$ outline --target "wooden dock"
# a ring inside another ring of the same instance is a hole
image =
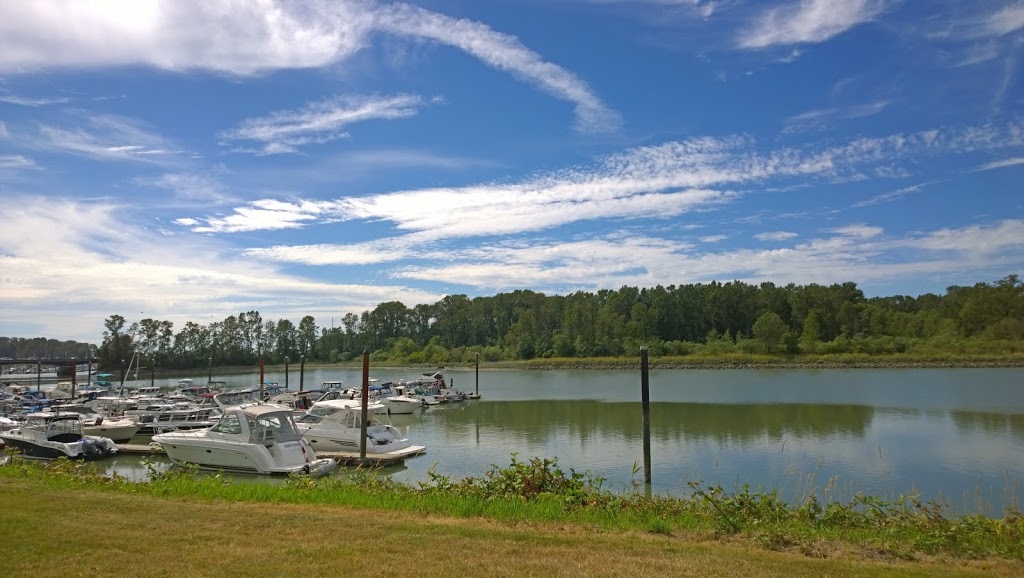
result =
[[[380,467],[404,463],[405,459],[425,453],[425,448],[421,446],[418,451],[410,452],[399,455],[387,454],[380,454],[376,455],[368,454],[366,460],[361,460],[358,452],[316,452],[317,457],[334,459],[341,466],[367,466]],[[123,444],[117,444],[119,455],[166,455],[165,451],[157,445]]]

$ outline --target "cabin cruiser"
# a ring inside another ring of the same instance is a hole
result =
[[[332,471],[338,466],[334,460],[327,458],[318,459],[310,444],[302,438],[296,427],[291,409],[273,404],[253,403],[227,408],[214,426],[200,431],[163,433],[153,436],[153,441],[159,444],[174,464],[183,465],[192,464],[204,469],[257,474],[300,474],[323,475]]]
[[[116,443],[126,443],[139,432],[141,425],[131,419],[121,419],[101,416],[93,407],[82,404],[51,406],[50,412],[77,415],[82,424],[83,434],[87,436],[94,436],[110,438]]]
[[[15,448],[27,457],[50,459],[65,457],[71,459],[95,459],[115,455],[119,449],[110,438],[84,435],[81,421],[78,414],[70,413],[63,414],[53,413],[33,413],[26,416],[25,422],[19,427],[0,433],[0,437],[8,448]]]
[[[313,448],[319,451],[336,451],[359,452],[360,448],[362,417],[362,400],[330,400],[316,402],[304,415],[296,420],[296,424],[304,439],[308,441]],[[365,449],[368,456],[381,457],[410,457],[425,452],[425,446],[415,446],[394,427],[387,418],[386,410],[381,404],[372,402],[367,404],[369,419],[367,424]],[[386,413],[380,416],[382,409]]]

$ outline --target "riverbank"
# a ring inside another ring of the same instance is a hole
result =
[[[1017,551],[1000,556],[968,549],[924,554],[905,531],[891,532],[899,517],[875,519],[888,522],[845,536],[834,522],[802,540],[796,534],[778,534],[778,521],[764,519],[750,527],[751,514],[776,507],[755,496],[740,510],[723,495],[711,496],[742,531],[711,525],[680,525],[687,513],[662,500],[642,497],[603,505],[576,478],[532,461],[490,473],[491,486],[478,485],[490,498],[474,495],[469,484],[438,478],[430,489],[415,490],[357,471],[349,481],[297,479],[282,487],[255,483],[235,484],[216,477],[196,477],[188,472],[159,476],[153,483],[137,484],[98,476],[68,462],[46,465],[18,463],[0,467],[0,533],[0,576],[66,576],[125,575],[150,576],[263,575],[287,576],[324,575],[450,576],[454,575],[531,576],[1017,576],[1024,570]],[[988,527],[946,525],[941,534],[970,546]],[[990,526],[1000,532],[1021,530],[1012,522]]]
[[[739,354],[701,355],[649,357],[649,369],[665,369],[726,370],[733,369],[898,369],[931,368],[946,369],[969,368],[1024,368],[1024,353],[1009,353],[1004,355],[914,355],[908,354],[888,355],[850,354],[818,355],[773,355]],[[546,358],[510,361],[480,361],[480,370],[619,370],[640,369],[640,357],[574,357],[570,358]],[[439,368],[462,371],[476,369],[476,362],[446,362],[431,364],[415,364],[377,360],[370,363],[372,371],[376,373],[395,371],[405,374],[432,372]],[[193,377],[209,373],[215,379],[219,376],[252,373],[258,366],[220,366],[212,368],[178,369],[156,369],[155,378]],[[305,370],[362,369],[361,359],[345,362],[330,363],[309,361],[305,365]],[[284,364],[264,366],[265,372],[283,372]],[[298,375],[301,367],[293,362],[289,367],[291,375]],[[147,381],[150,375],[139,375],[139,381]]]

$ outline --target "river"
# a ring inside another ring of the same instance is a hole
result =
[[[846,500],[858,493],[891,497],[915,491],[923,501],[938,499],[958,512],[1001,516],[1005,506],[1020,507],[1024,474],[1024,369],[652,370],[650,376],[653,493],[687,495],[690,481],[719,484],[730,491],[742,484],[778,490],[791,502],[811,492],[823,498]],[[456,477],[481,474],[490,464],[507,465],[513,452],[521,459],[536,457],[557,458],[559,465],[604,478],[604,487],[617,491],[642,481],[642,420],[639,371],[563,370],[541,371],[481,370],[479,380],[480,400],[432,407],[410,416],[392,416],[392,422],[416,443],[427,446],[427,453],[385,472],[404,482],[426,481],[429,471]],[[358,370],[307,370],[301,378],[306,389],[316,388],[324,380],[342,380],[353,387],[362,381]],[[109,470],[136,478],[146,473],[140,459],[125,456],[108,463]],[[448,371],[456,388],[471,392],[478,386],[474,371]],[[259,375],[213,376],[233,387],[252,387]],[[382,380],[411,376],[417,372],[382,368],[371,373]],[[288,376],[290,389],[299,389],[299,372],[293,369]],[[267,372],[265,379],[285,384],[284,373]],[[155,384],[171,387],[177,380],[157,380]],[[206,381],[206,374],[194,376],[197,383]]]

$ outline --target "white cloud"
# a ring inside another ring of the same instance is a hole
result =
[[[464,19],[455,19],[417,7],[405,4],[395,4],[379,10],[376,14],[375,27],[402,36],[427,38],[462,49],[495,68],[513,73],[555,97],[573,103],[576,108],[576,129],[585,132],[603,132],[617,129],[621,121],[619,114],[604,105],[585,82],[561,67],[545,61],[513,36],[497,32],[484,24]]]
[[[1024,220],[1003,220],[994,225],[974,225],[957,229],[946,228],[901,241],[898,246],[926,249],[932,251],[951,251],[973,256],[977,258],[1002,254],[1005,258],[1010,250],[1019,250],[1024,247]]]
[[[186,321],[200,322],[217,321],[244,310],[258,309],[265,319],[285,317],[297,322],[303,315],[334,315],[371,309],[383,301],[397,300],[410,305],[436,302],[442,295],[399,285],[336,283],[312,280],[284,273],[274,267],[246,257],[206,236],[179,235],[170,244],[143,226],[131,214],[129,207],[105,203],[85,203],[51,198],[21,197],[6,199],[12,208],[8,221],[0,230],[0,264],[6,272],[1,279],[4,297],[0,302],[0,316],[6,323],[38,326],[43,334],[60,335],[98,341],[103,319],[115,313],[131,318],[134,312],[145,311],[146,316],[173,321],[178,331]],[[93,312],[89,315],[73,317],[52,314],[53,310],[67,308]]]
[[[514,242],[447,251],[447,260],[425,266],[406,266],[392,274],[399,279],[429,280],[438,278],[459,279],[469,285],[487,290],[507,290],[518,288],[564,292],[618,287],[624,285],[649,286],[737,279],[753,283],[770,280],[778,284],[795,283],[829,283],[851,281],[862,283],[920,280],[924,275],[940,276],[948,282],[950,271],[956,271],[962,278],[1003,276],[1007,266],[1019,265],[1024,255],[1024,221],[1018,220],[922,233],[901,239],[882,239],[880,227],[857,225],[840,229],[827,236],[781,248],[702,252],[692,246],[671,240],[623,234],[559,244]]]
[[[868,239],[876,237],[883,233],[883,229],[876,226],[871,226],[864,224],[856,224],[834,229],[833,228],[832,232],[845,237],[854,237],[860,239]]]
[[[1024,2],[1019,2],[1007,6],[997,11],[987,18],[984,24],[984,31],[993,36],[1003,36],[1024,28]]]
[[[782,231],[759,233],[754,235],[755,239],[763,241],[784,241],[798,236],[797,233]]]
[[[867,104],[838,108],[840,107],[812,110],[788,118],[785,123],[785,127],[782,132],[787,133],[821,129],[826,127],[826,121],[833,119],[857,119],[864,118],[878,114],[888,107],[891,102],[884,100],[879,100]]]
[[[16,170],[39,169],[38,165],[33,160],[21,155],[0,155],[0,170]]]
[[[4,92],[0,92],[0,102],[23,106],[34,107],[45,106],[45,105],[66,103],[70,101],[70,98],[63,97],[45,98],[34,98],[22,97]]]
[[[95,115],[86,119],[87,128],[79,127],[68,129],[45,125],[40,126],[41,141],[37,144],[42,147],[101,160],[127,160],[158,164],[170,162],[182,152],[164,137],[152,131],[139,120],[115,115]]]
[[[736,42],[740,48],[763,48],[771,46],[823,42],[856,26],[872,20],[883,12],[886,6],[882,0],[790,0],[786,5],[773,8],[761,13],[751,26],[742,31]]]
[[[1024,164],[1024,157],[1015,157],[998,161],[994,161],[986,164],[975,170],[984,171],[1002,168]]]
[[[728,238],[728,236],[723,234],[718,234],[720,235],[715,235],[703,236],[698,239],[704,243],[715,243],[719,242]]]
[[[192,173],[167,173],[154,177],[144,177],[136,178],[132,182],[138,185],[155,187],[173,192],[177,198],[186,201],[201,201],[203,206],[218,205],[230,202],[238,202],[238,198],[229,193],[226,186],[216,178],[207,175]]]
[[[382,240],[354,245],[254,248],[252,254],[278,261],[329,263],[374,263],[405,258],[415,245],[444,239],[506,235],[544,230],[568,224],[608,219],[665,218],[712,209],[740,198],[737,185],[745,183],[768,191],[764,181],[777,180],[796,186],[858,177],[863,169],[890,165],[903,158],[1012,146],[1021,136],[1012,128],[985,126],[862,139],[819,150],[782,149],[761,153],[755,151],[753,141],[745,137],[699,138],[635,148],[609,157],[594,165],[542,174],[520,182],[480,184],[457,188],[435,188],[346,197],[333,200],[265,199],[237,207],[227,214],[193,218],[191,230],[206,233],[226,233],[299,227],[352,220],[391,224],[393,228],[381,227]]]
[[[19,73],[29,70],[68,67],[150,66],[171,71],[205,70],[245,75],[283,69],[323,67],[345,61],[369,43],[374,32],[384,32],[407,38],[428,39],[464,50],[492,67],[509,72],[551,95],[575,105],[577,128],[584,131],[613,131],[621,124],[618,114],[604,105],[584,81],[562,67],[546,61],[511,35],[500,33],[479,22],[452,18],[407,4],[384,4],[361,0],[313,1],[298,3],[270,0],[239,2],[203,0],[73,1],[43,0],[31,2],[0,2],[0,73]]]
[[[7,138],[9,135],[6,125],[3,121],[0,121],[0,138]]]
[[[931,183],[921,183],[905,187],[892,191],[873,196],[864,200],[853,204],[851,208],[859,208],[881,204],[895,201],[910,194],[918,192]]]
[[[303,109],[273,112],[269,116],[249,119],[242,122],[238,128],[222,133],[221,138],[232,140],[255,141],[262,144],[263,148],[253,152],[260,154],[294,153],[303,145],[313,143],[319,144],[349,136],[343,129],[350,124],[377,119],[396,119],[415,115],[424,101],[417,95],[397,95],[388,97],[378,96],[370,97],[358,96],[336,97],[307,104]]]

